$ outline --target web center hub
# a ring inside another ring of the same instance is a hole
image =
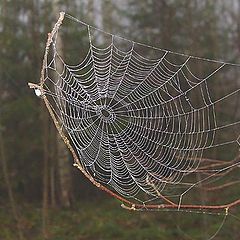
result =
[[[114,121],[115,117],[115,115],[111,108],[103,106],[104,107],[100,107],[98,110],[98,114],[99,114],[103,121],[108,122]]]

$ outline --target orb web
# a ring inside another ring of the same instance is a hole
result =
[[[208,191],[220,188],[225,184],[224,180],[228,181],[230,186],[233,181],[239,182],[230,174],[237,170],[239,163],[233,156],[237,156],[237,152],[239,148],[240,121],[239,114],[231,110],[234,104],[239,103],[239,65],[190,56],[156,48],[132,41],[104,32],[67,15],[67,20],[82,27],[86,34],[87,44],[78,55],[84,55],[83,59],[77,58],[73,59],[66,54],[62,54],[58,41],[64,41],[64,31],[61,32],[62,26],[52,33],[45,57],[41,85],[42,94],[49,105],[60,127],[60,131],[66,135],[78,158],[78,164],[94,182],[99,183],[125,199],[130,199],[135,203],[144,206],[148,204],[159,205],[165,203],[174,204],[181,208],[182,204],[196,204],[200,201],[193,192]],[[216,160],[211,156],[219,156],[230,149],[234,153]],[[96,37],[99,33],[103,36],[100,40]],[[64,42],[63,48],[68,46],[69,42]],[[223,87],[219,90],[220,84],[228,84]],[[206,204],[211,204],[212,197]],[[221,199],[217,203],[222,204]]]

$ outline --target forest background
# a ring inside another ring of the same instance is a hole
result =
[[[222,218],[203,215],[197,216],[191,214],[171,212],[141,213],[129,212],[121,208],[119,202],[110,198],[91,185],[72,164],[72,158],[59,136],[42,103],[27,86],[28,82],[39,83],[41,64],[47,35],[58,17],[58,11],[64,11],[86,22],[112,33],[137,41],[170,50],[213,59],[223,59],[229,62],[240,62],[240,0],[140,0],[53,0],[0,0],[0,160],[0,239],[6,240],[15,239],[56,239],[60,240],[105,239],[187,239],[191,236],[195,239],[206,239],[217,230],[221,222]],[[239,239],[239,221],[229,218],[220,232],[217,239]],[[215,89],[220,93],[222,87],[228,86],[216,85]],[[76,39],[73,33],[71,42],[76,45]],[[200,234],[198,228],[207,229]]]

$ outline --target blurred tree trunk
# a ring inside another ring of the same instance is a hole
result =
[[[60,184],[60,201],[61,205],[65,207],[69,207],[71,205],[71,201],[73,197],[71,184],[72,180],[71,171],[71,167],[69,159],[69,153],[67,148],[60,135],[61,134],[57,134],[56,136],[57,154],[58,166],[59,172],[58,172]],[[53,7],[53,12],[54,16],[59,17],[59,7],[60,1],[58,0],[54,0],[52,1]],[[62,35],[58,34],[58,39],[56,49],[57,47],[59,55],[64,56],[63,51],[63,46],[61,36]],[[57,65],[60,64],[57,60],[56,62]],[[60,68],[62,67],[56,67],[58,68],[56,69]]]
[[[56,158],[57,154],[56,147],[56,131],[55,127],[52,122],[50,125],[50,129],[49,133],[50,137],[50,144],[51,148],[50,159],[51,159],[50,166],[50,196],[51,206],[52,208],[56,208],[57,206],[56,186],[56,177],[57,163]]]
[[[98,0],[94,0],[93,3],[93,11],[94,23],[98,28],[103,29],[103,2]],[[99,41],[101,41],[100,39]]]
[[[240,55],[240,0],[238,0],[238,4],[237,2],[238,8],[237,23],[237,42],[238,52]],[[239,58],[238,59],[239,61]]]
[[[2,169],[5,182],[7,190],[11,208],[13,216],[16,222],[17,227],[17,231],[19,239],[22,240],[24,239],[24,236],[21,227],[21,222],[19,214],[14,197],[11,183],[8,169],[6,156],[5,151],[4,143],[1,126],[0,127],[0,156],[2,165]]]
[[[0,157],[1,165],[3,176],[4,184],[6,187],[10,205],[12,215],[16,223],[16,230],[18,237],[18,239],[23,240],[25,239],[24,236],[21,225],[21,217],[15,200],[11,181],[11,177],[9,173],[7,155],[5,147],[5,143],[4,139],[7,137],[3,135],[4,130],[0,123]],[[1,50],[4,52],[7,48],[7,43],[9,42],[9,38],[7,37],[9,34],[10,30],[7,23],[9,19],[8,20],[9,16],[8,14],[9,8],[7,5],[7,1],[2,1],[0,12],[1,21],[0,25],[1,31],[1,37],[2,37],[0,42],[1,46]],[[2,60],[0,62],[1,63],[0,78],[1,82],[0,93],[0,104],[1,110],[0,108],[1,111],[4,106],[4,104],[3,100],[8,94],[8,90],[6,90],[4,85],[2,81],[4,76],[3,71]],[[7,34],[5,37],[4,35],[5,30]],[[2,113],[0,110],[0,117]],[[1,58],[4,59],[4,56]]]
[[[48,227],[49,223],[48,222],[48,218],[49,198],[49,134],[48,136],[49,128],[49,119],[43,103],[41,106],[41,114],[43,129],[43,140],[42,138],[43,144],[43,160],[44,158],[43,167],[43,193],[42,220],[42,228],[44,240],[49,238]]]
[[[89,0],[86,2],[87,6],[87,14],[85,15],[88,15],[91,21],[93,18],[93,0]]]
[[[40,107],[40,117],[42,125],[43,132],[42,136],[43,152],[43,159],[42,192],[42,233],[44,239],[49,239],[49,231],[48,227],[49,223],[49,177],[50,173],[49,172],[49,159],[50,161],[49,147],[50,143],[49,138],[49,133],[50,123],[49,118],[47,112],[43,103],[42,103]],[[39,72],[41,64],[40,41],[40,12],[39,1],[35,0],[31,0],[29,3],[29,20],[30,18],[29,25],[30,30],[29,32],[33,45],[33,51],[29,52],[29,57],[33,66],[35,72]],[[45,21],[44,28],[47,28],[47,24]]]
[[[106,6],[102,6],[102,24],[101,22],[102,26],[101,27],[105,26],[104,27],[104,29],[106,29],[111,33],[113,33],[114,32],[113,27],[114,23],[115,25],[114,20],[113,14],[114,12],[114,7],[112,1],[111,2],[110,0]],[[115,8],[117,4],[119,4],[118,0],[115,4]]]

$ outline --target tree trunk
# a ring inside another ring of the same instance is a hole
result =
[[[42,103],[41,112],[41,113],[43,128],[43,150],[44,154],[43,159],[44,157],[43,168],[43,197],[42,202],[43,200],[42,213],[42,230],[44,240],[49,238],[48,227],[48,218],[49,198],[49,134],[48,136],[49,128],[49,121],[45,108]]]
[[[69,153],[67,148],[60,135],[58,133],[56,137],[57,152],[57,156],[58,166],[59,172],[58,172],[60,184],[60,201],[61,205],[65,207],[69,207],[71,205],[72,195],[72,191],[71,184],[72,180],[71,171],[71,165],[69,159]],[[58,35],[57,47],[59,55],[64,56],[63,51],[63,46],[61,36],[60,32]],[[52,0],[53,8],[53,13],[58,19],[59,13],[59,0],[54,0],[53,2]],[[56,61],[56,65],[62,64],[58,61]],[[56,66],[58,70],[59,68],[60,70],[61,66]]]
[[[50,160],[51,158],[50,165],[50,194],[51,206],[52,208],[56,208],[57,204],[56,187],[56,176],[57,164],[56,157],[57,153],[56,148],[56,131],[55,127],[51,122],[50,127],[50,143],[51,147]]]
[[[2,133],[2,129],[0,129],[0,156],[2,164],[2,169],[5,182],[7,189],[9,199],[13,216],[16,222],[17,227],[17,231],[19,239],[22,240],[24,239],[23,233],[21,227],[21,223],[19,214],[17,208],[13,193],[12,187],[9,175],[8,169],[6,156],[5,151],[4,143]]]

